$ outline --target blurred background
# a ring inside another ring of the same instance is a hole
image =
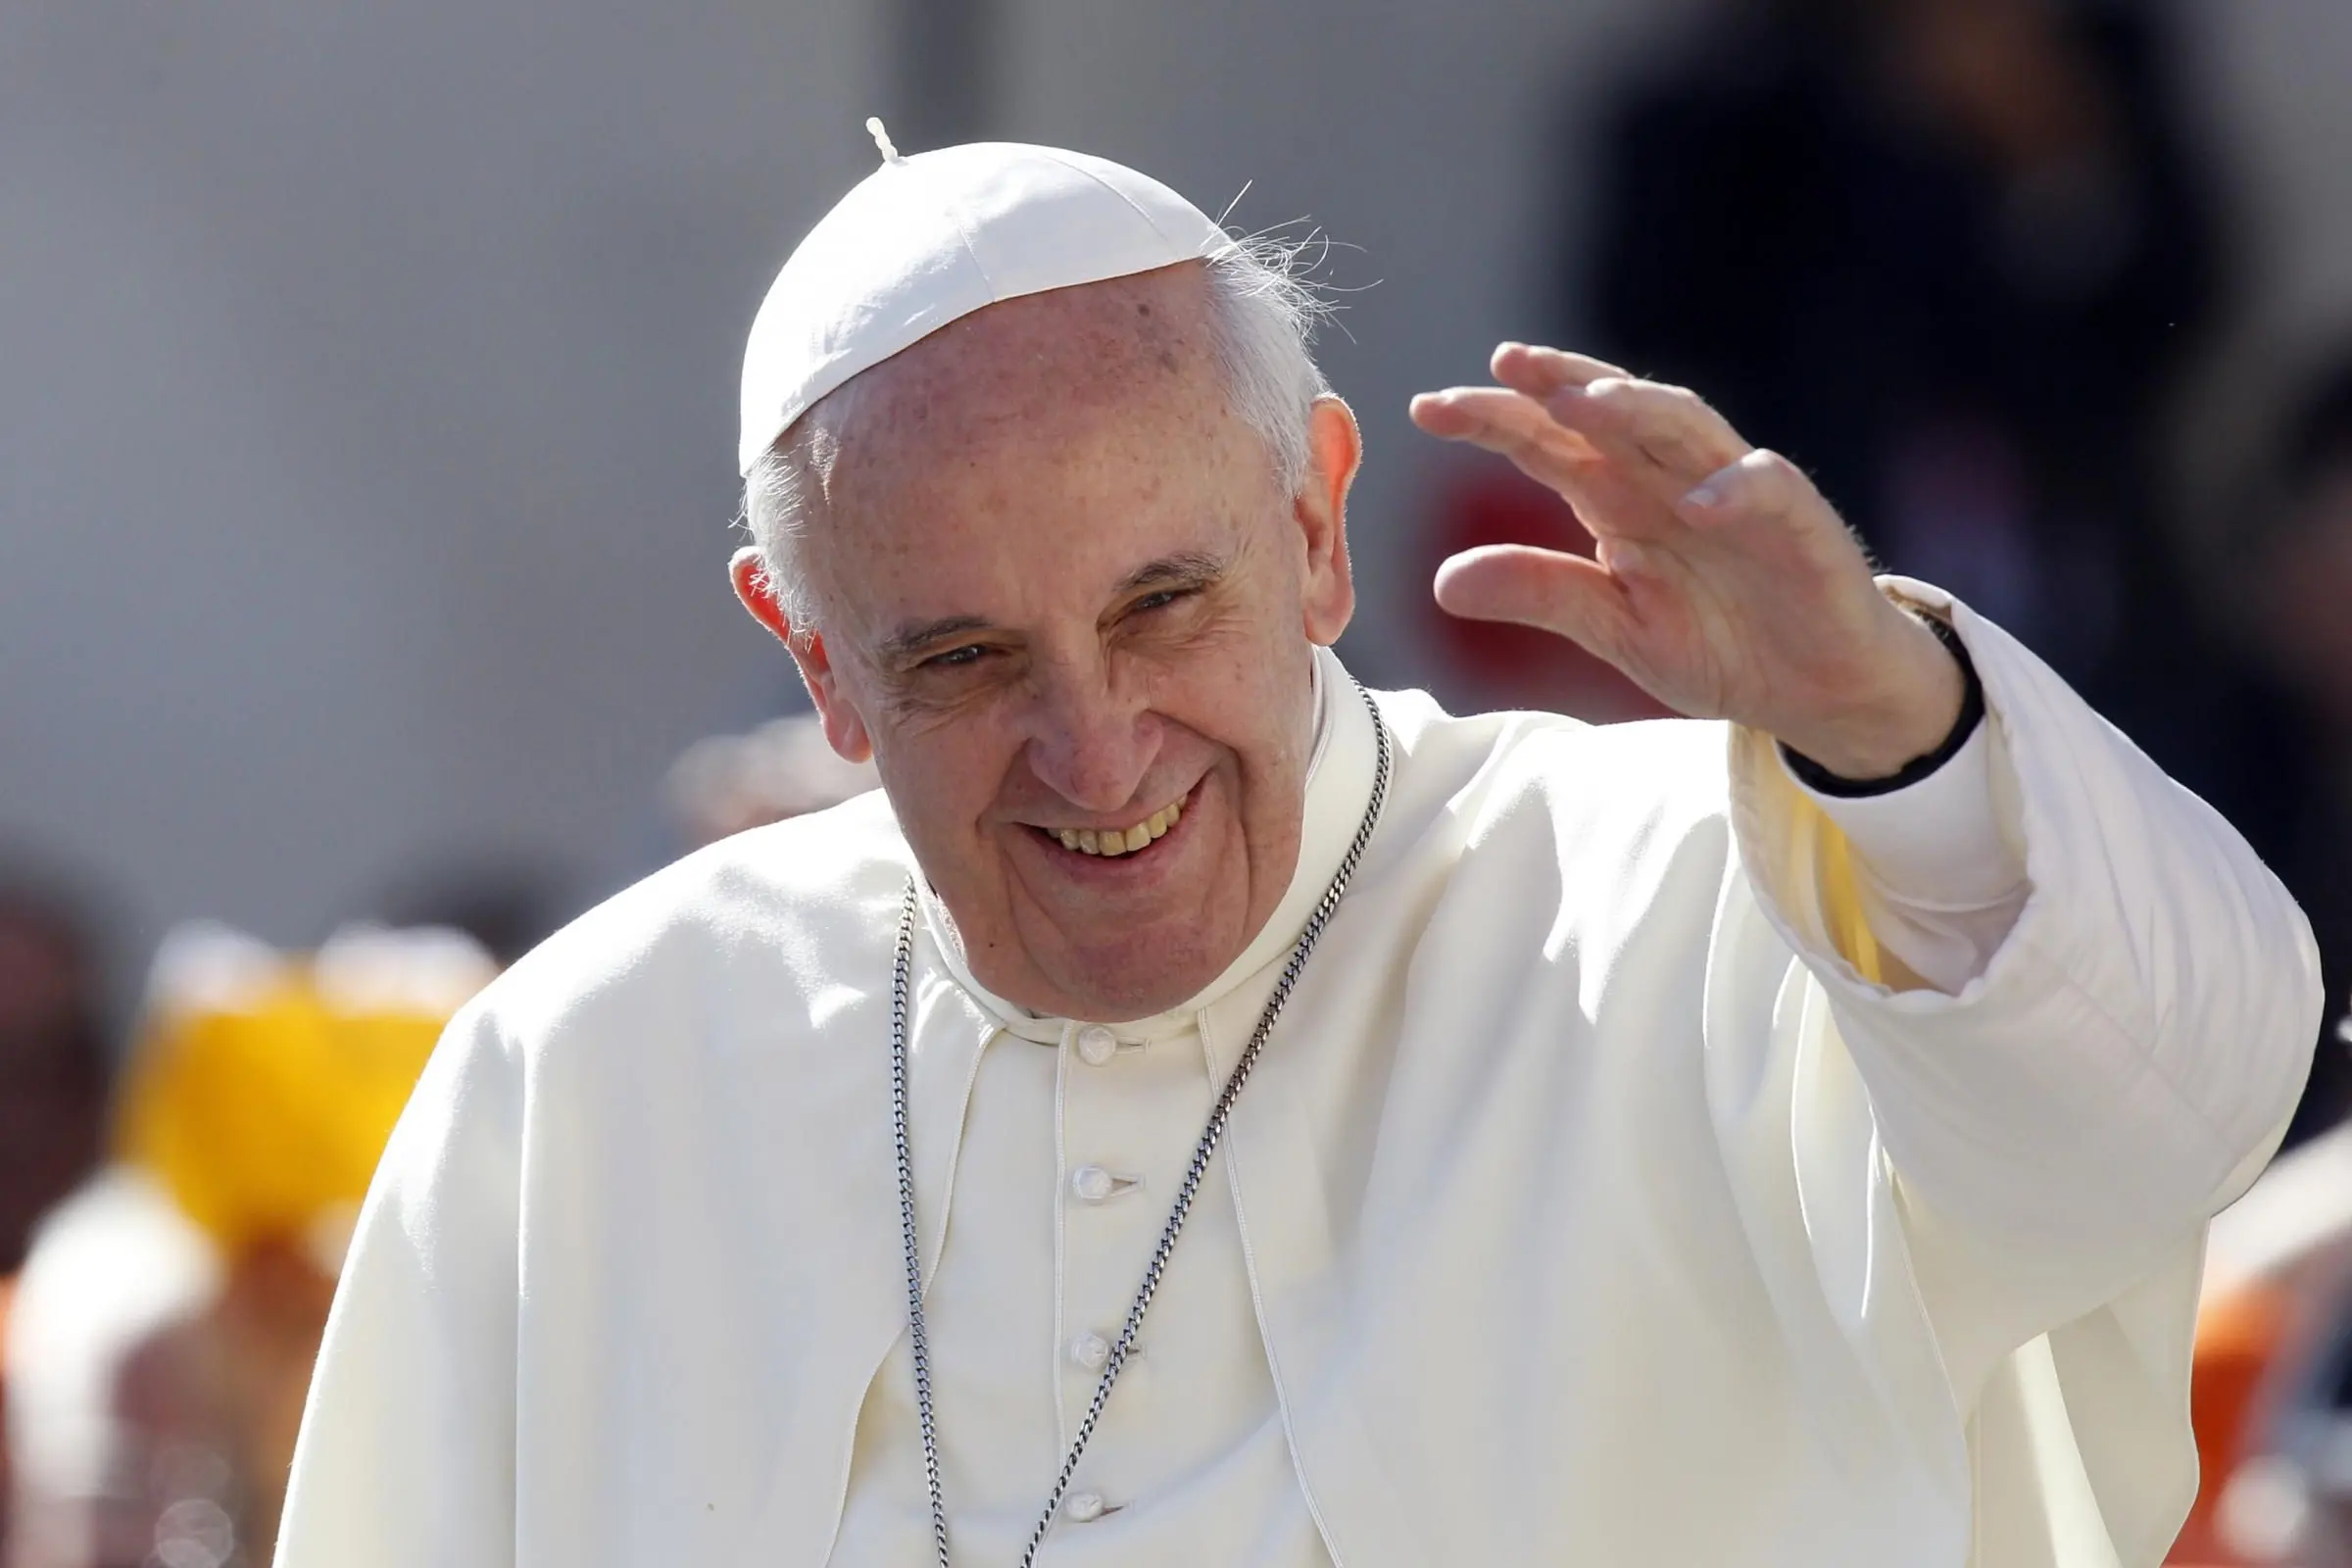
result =
[[[0,1311],[1,1529],[16,1568],[265,1563],[290,1428],[350,1206],[436,1024],[482,977],[585,905],[699,842],[867,787],[813,741],[789,665],[729,598],[735,378],[742,332],[793,240],[874,163],[862,118],[881,113],[904,149],[994,136],[1076,146],[1144,168],[1236,223],[1331,239],[1321,271],[1346,306],[1322,355],[1369,443],[1351,520],[1364,607],[1342,651],[1369,681],[1429,686],[1454,706],[1547,705],[1605,721],[1651,710],[1572,648],[1437,616],[1426,584],[1443,554],[1495,538],[1578,543],[1573,516],[1505,473],[1409,431],[1410,393],[1475,377],[1499,337],[1553,339],[1692,386],[1813,472],[1888,566],[1942,582],[2027,639],[2141,744],[2235,821],[2304,901],[2326,950],[2331,1024],[2284,1163],[2218,1232],[2197,1399],[2208,1476],[2182,1562],[2352,1562],[2352,1372],[2339,1265],[2352,1216],[2352,1058],[2332,1031],[2352,989],[2352,7],[2339,0],[1466,0],[1410,8],[1307,0],[675,0],[662,8],[469,0],[364,8],[272,1],[25,0],[0,9]]]

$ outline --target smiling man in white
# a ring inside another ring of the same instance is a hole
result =
[[[2321,1003],[2302,918],[2239,840],[1997,629],[1928,586],[1874,576],[1833,511],[1789,463],[1751,447],[1694,396],[1570,354],[1505,344],[1487,385],[1418,399],[1422,429],[1497,450],[1573,501],[1600,542],[1595,562],[1508,548],[1449,562],[1436,591],[1455,613],[1524,620],[1580,640],[1690,719],[1598,729],[1544,714],[1446,715],[1419,694],[1365,694],[1329,651],[1353,611],[1344,513],[1359,433],[1306,354],[1311,303],[1278,266],[1142,174],[1074,153],[992,144],[886,160],[795,251],[752,329],[740,454],[756,544],[734,562],[739,595],[796,659],[836,750],[879,763],[883,793],[718,844],[610,902],[519,963],[454,1024],[397,1134],[362,1221],[315,1384],[281,1537],[281,1568],[1012,1564],[1393,1568],[1438,1564],[2155,1564],[2193,1490],[2185,1365],[2205,1221],[2260,1168],[2298,1094]]]

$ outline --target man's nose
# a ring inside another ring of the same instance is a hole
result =
[[[1161,733],[1140,694],[1125,693],[1099,672],[1057,680],[1040,696],[1028,750],[1029,764],[1040,780],[1072,804],[1088,811],[1106,812],[1131,805],[1159,749]]]

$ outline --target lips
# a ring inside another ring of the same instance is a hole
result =
[[[1181,817],[1183,801],[1179,799],[1126,829],[1065,829],[1053,832],[1064,848],[1084,855],[1113,858],[1135,853],[1165,834]]]

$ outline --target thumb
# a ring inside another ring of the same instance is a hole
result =
[[[1445,611],[1465,618],[1513,622],[1537,627],[1570,639],[1605,659],[1612,659],[1629,619],[1622,587],[1602,565],[1583,557],[1519,544],[1480,547],[1451,557],[1439,567],[1435,582],[1436,600]]]

